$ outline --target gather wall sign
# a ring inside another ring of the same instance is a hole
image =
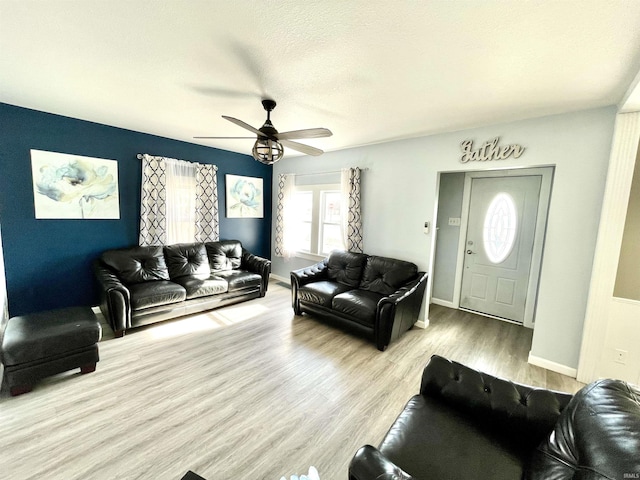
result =
[[[473,140],[466,140],[461,143],[463,154],[460,159],[461,163],[467,163],[471,161],[487,161],[504,160],[510,157],[518,158],[525,152],[525,147],[517,144],[499,146],[500,137],[495,137],[494,139],[486,142],[476,149],[473,149]]]

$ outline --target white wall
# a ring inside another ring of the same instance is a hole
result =
[[[632,382],[640,382],[635,376],[640,372],[640,354],[637,350],[640,333],[638,322],[640,318],[640,302],[634,300],[614,298],[614,288],[624,232],[625,221],[640,138],[640,111],[617,114],[599,225],[583,332],[583,336],[577,375],[577,380],[587,383],[599,378],[612,376]],[[628,350],[627,367],[615,362],[615,349]]]
[[[274,199],[276,194],[278,174],[320,172],[355,166],[369,169],[363,173],[362,195],[365,253],[394,257],[415,262],[423,271],[428,269],[431,256],[431,236],[423,233],[424,221],[434,222],[438,172],[556,165],[551,200],[531,356],[571,369],[577,368],[593,256],[616,111],[614,107],[598,109],[522,121],[326,153],[321,157],[301,157],[285,159],[274,165]],[[460,163],[462,140],[473,139],[476,147],[497,136],[501,137],[501,144],[521,144],[527,149],[520,158],[489,162]],[[314,263],[307,260],[296,259],[285,261],[272,253],[273,271],[277,276],[288,278],[290,270]]]
[[[640,302],[640,149],[638,149],[635,164],[633,176],[627,209],[624,229],[618,264],[614,293],[615,297],[630,299]]]

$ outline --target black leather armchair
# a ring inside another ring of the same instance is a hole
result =
[[[490,376],[434,355],[423,372],[420,394],[411,398],[377,449],[370,445],[363,447],[356,453],[349,466],[349,480],[398,479],[442,480],[449,479],[522,479],[539,480],[640,478],[640,391],[619,380],[601,380],[586,386],[574,396],[548,390],[529,387]]]

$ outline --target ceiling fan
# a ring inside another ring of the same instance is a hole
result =
[[[333,134],[329,129],[323,128],[314,128],[284,132],[278,132],[270,121],[270,113],[276,107],[276,102],[271,99],[263,99],[262,104],[267,113],[267,119],[261,128],[257,129],[239,119],[223,115],[223,118],[257,135],[252,151],[253,158],[264,164],[271,165],[281,159],[284,153],[284,146],[305,154],[316,156],[323,154],[323,150],[307,145],[292,141],[294,139],[317,138],[328,137]],[[255,137],[216,137],[200,136],[193,138],[202,139],[252,139]]]

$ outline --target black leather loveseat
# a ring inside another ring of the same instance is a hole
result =
[[[415,324],[419,315],[427,279],[427,274],[418,270],[416,265],[410,262],[390,258],[351,252],[333,251],[328,258],[312,266],[291,272],[292,304],[296,316],[307,312],[367,336],[373,338],[379,350],[384,351],[390,342],[398,338]]]
[[[526,386],[499,379],[434,355],[423,372],[420,394],[411,398],[377,449],[369,445],[361,448],[352,459],[349,469],[349,480],[397,479],[442,480],[456,479],[475,480],[507,479],[520,480],[565,480],[573,479],[594,480],[640,478],[640,391],[620,380],[600,380],[584,387],[575,396]]]
[[[271,261],[252,254],[244,249],[238,240],[227,240],[216,242],[179,244],[164,246],[136,247],[106,251],[94,263],[94,271],[98,280],[101,294],[100,309],[117,336],[121,336],[130,328],[264,296],[266,292],[271,268]]]

